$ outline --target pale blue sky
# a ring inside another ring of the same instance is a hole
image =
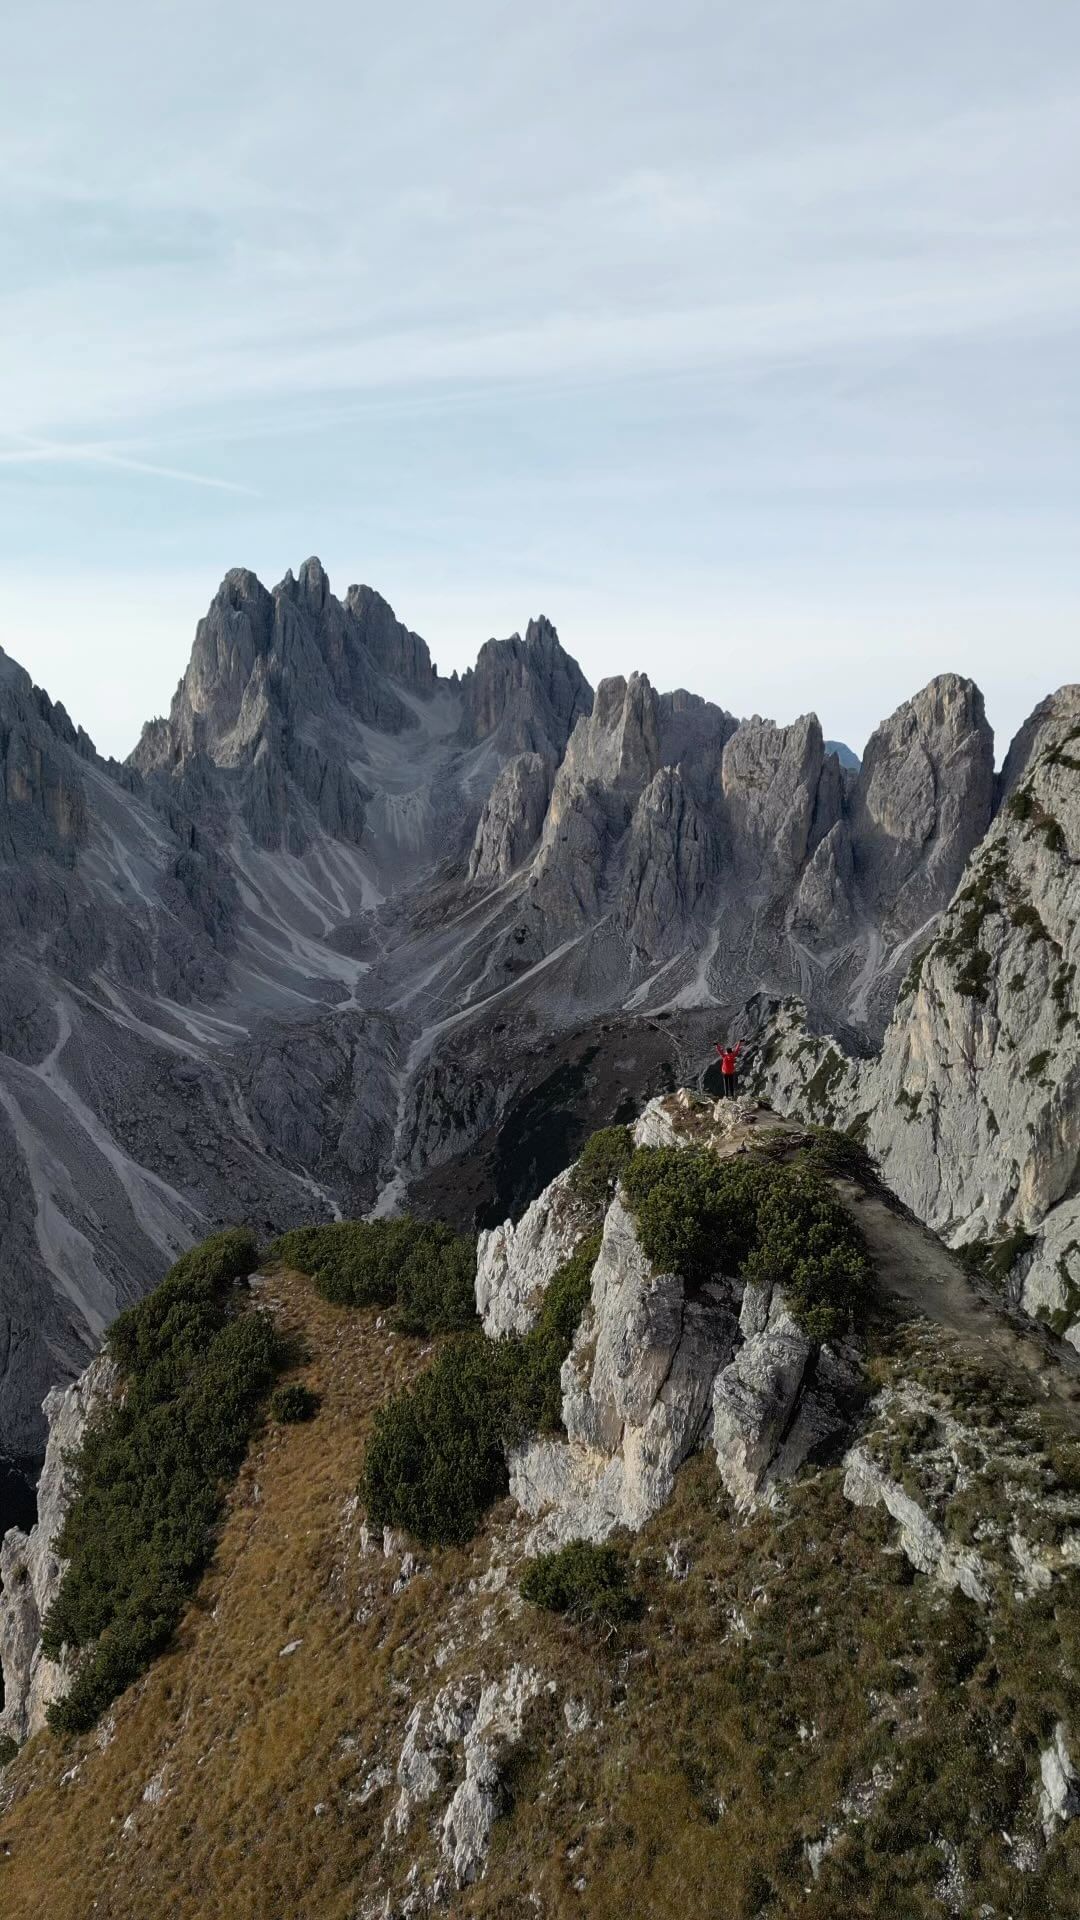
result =
[[[252,565],[269,584],[318,551],[338,589],[366,579],[427,637],[445,670],[545,610],[591,677],[632,668],[782,720],[815,706],[828,732],[860,747],[875,721],[938,669],[976,675],[1001,736],[1051,687],[1079,675],[1080,10],[1069,0],[743,0],[561,0],[531,9],[484,3],[203,0],[42,0],[8,14],[0,89],[0,639],[109,751],[127,751],[144,717],[167,706],[198,617],[227,566]]]

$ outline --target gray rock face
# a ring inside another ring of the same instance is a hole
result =
[[[1063,1723],[1059,1721],[1055,1728],[1053,1740],[1040,1756],[1041,1788],[1039,1802],[1039,1815],[1045,1840],[1049,1841],[1057,1829],[1075,1818],[1080,1811],[1080,1777],[1072,1760],[1067,1741],[1067,1732]]]
[[[398,1797],[391,1821],[398,1835],[406,1833],[418,1809],[431,1802],[443,1789],[450,1768],[459,1757],[465,1770],[443,1813],[440,1829],[440,1848],[460,1888],[479,1876],[489,1849],[491,1831],[504,1806],[504,1777],[508,1759],[521,1740],[527,1710],[545,1685],[538,1671],[515,1664],[502,1678],[486,1682],[470,1677],[440,1689],[432,1699],[420,1703],[411,1714],[397,1768]]]
[[[524,640],[517,634],[505,641],[489,640],[480,650],[475,668],[462,680],[464,711],[463,728],[471,740],[495,739],[505,753],[536,753],[556,763],[562,756],[576,721],[592,707],[592,692],[576,663],[563,651],[554,627],[544,618],[529,622]]]
[[[530,1205],[516,1225],[509,1221],[479,1236],[477,1257],[476,1304],[486,1334],[493,1339],[528,1332],[536,1321],[545,1292],[556,1272],[572,1254],[590,1228],[588,1213],[574,1197],[571,1183],[572,1169],[567,1169]]]
[[[687,1300],[685,1284],[677,1275],[655,1275],[639,1245],[631,1216],[617,1195],[609,1207],[592,1284],[592,1297],[563,1370],[563,1419],[568,1442],[536,1440],[511,1458],[511,1493],[528,1514],[544,1517],[535,1539],[547,1543],[579,1538],[602,1540],[618,1525],[637,1529],[669,1498],[677,1467],[699,1440],[708,1413],[712,1382],[735,1340],[736,1321],[727,1290],[719,1287],[699,1300]]]
[[[947,1590],[958,1589],[979,1604],[986,1604],[989,1598],[987,1570],[974,1550],[953,1548],[923,1508],[895,1481],[884,1475],[862,1448],[855,1447],[845,1457],[844,1495],[856,1506],[883,1505],[899,1525],[901,1548],[914,1567]]]
[[[813,1350],[812,1343],[796,1324],[779,1292],[769,1298],[766,1290],[748,1287],[739,1319],[744,1341],[729,1364],[718,1374],[713,1391],[713,1439],[719,1471],[727,1489],[740,1505],[752,1504],[789,1427]]]
[[[909,931],[935,912],[955,888],[968,858],[989,827],[994,796],[993,735],[986,721],[981,694],[972,682],[948,673],[938,678],[879,727],[868,743],[855,788],[852,816],[852,849],[856,881],[867,901],[879,903]]]
[[[400,1200],[409,1179],[471,1149],[535,1075],[539,1045],[617,1013],[626,1022],[734,1005],[756,992],[802,994],[813,1017],[872,1041],[882,1030],[895,982],[947,903],[962,861],[990,819],[989,735],[972,685],[944,675],[881,727],[857,776],[826,751],[816,720],[743,722],[689,693],[657,694],[640,673],[590,689],[547,621],[485,647],[470,674],[440,678],[423,643],[369,587],[338,597],[315,559],[269,592],[243,568],[228,574],[202,623],[168,717],[148,725],[128,767],[111,764],[14,663],[0,659],[0,1229],[7,1285],[0,1303],[0,1447],[38,1449],[42,1391],[83,1364],[114,1312],[155,1280],[190,1240],[238,1215],[262,1231]],[[1029,1275],[1030,1300],[1066,1316],[1077,1240],[1065,1217],[1072,1140],[1070,1034],[1053,1032],[1032,1051],[1048,1051],[1061,1093],[1055,1108],[1023,1061],[992,1110],[1017,1143],[1014,1155],[970,1154],[971,1130],[991,1119],[954,1074],[955,1164],[943,1184],[958,1224],[1056,1215]],[[1031,877],[1050,944],[1002,976],[1033,1036],[1070,1008],[1067,863]],[[945,1026],[895,1046],[880,1106],[918,1089],[923,1050],[1008,1066],[1008,1044],[968,1033],[946,1000]],[[1008,767],[1010,781],[1075,710],[1075,688],[1023,729]],[[1036,804],[1057,810],[1071,857],[1065,763],[1036,765]],[[903,1102],[886,1151],[923,1168],[933,1164]],[[1016,857],[1042,862],[1038,834]]]
[[[509,760],[498,775],[481,813],[469,861],[468,872],[469,881],[496,882],[509,877],[536,845],[544,820],[551,789],[551,772],[549,763],[540,753],[522,753]]]
[[[94,1415],[107,1402],[115,1383],[115,1369],[104,1353],[66,1390],[53,1389],[44,1403],[50,1434],[37,1492],[38,1519],[28,1535],[16,1528],[9,1529],[0,1545],[0,1663],[4,1686],[4,1705],[0,1715],[0,1733],[21,1743],[45,1726],[47,1707],[64,1692],[69,1677],[63,1666],[45,1658],[40,1645],[41,1626],[59,1590],[64,1567],[53,1548],[72,1494],[70,1458]]]
[[[1080,1206],[1073,1192],[1080,1145],[1080,1002],[1075,979],[1080,956],[1075,873],[1080,851],[1080,726],[1075,689],[1067,688],[1025,727],[1007,773],[1012,791],[968,863],[952,903],[915,960],[876,1058],[857,1059],[808,1029],[803,1012],[793,1006],[776,1010],[762,1055],[762,1084],[779,1108],[848,1125],[857,1115],[892,1187],[927,1223],[952,1241],[995,1240],[1026,1229],[1033,1243],[1016,1261],[1011,1285],[1028,1310],[1080,1341]]]
[[[848,1428],[857,1367],[841,1355],[816,1349],[793,1320],[778,1290],[747,1288],[739,1308],[739,1284],[721,1276],[693,1296],[679,1275],[654,1273],[638,1241],[633,1219],[618,1193],[608,1207],[590,1300],[562,1373],[564,1441],[534,1439],[510,1458],[510,1486],[517,1503],[538,1522],[531,1544],[547,1548],[577,1538],[601,1541],[619,1526],[636,1530],[670,1498],[678,1465],[709,1434],[724,1484],[740,1505],[752,1505],[765,1485],[792,1478],[813,1452]],[[513,1269],[485,1274],[485,1326],[499,1325],[517,1306]],[[635,1129],[640,1144],[683,1145],[694,1135],[657,1125],[666,1103],[653,1102]],[[558,1196],[552,1188],[529,1210],[537,1219]]]

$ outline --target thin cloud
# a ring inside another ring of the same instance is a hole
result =
[[[0,465],[19,466],[38,464],[106,467],[230,493],[258,497],[257,490],[239,482],[147,461],[118,452],[108,447],[75,443],[65,444],[36,440],[14,448],[0,449]]]

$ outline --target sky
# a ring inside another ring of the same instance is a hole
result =
[[[1080,8],[1065,0],[549,0],[540,8],[477,0],[306,0],[43,0],[7,12],[0,86],[0,641],[108,752],[127,753],[144,719],[167,708],[199,618],[228,567],[250,565],[268,585],[317,552],[339,592],[356,580],[378,587],[448,671],[544,611],[591,679],[640,667],[660,688],[684,684],[738,713],[819,714],[827,734],[861,748],[876,722],[939,670],[969,673],[982,685],[1000,749],[1039,697],[1080,673]]]

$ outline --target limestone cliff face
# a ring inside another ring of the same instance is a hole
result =
[[[480,816],[468,865],[468,879],[472,882],[500,881],[508,877],[534,849],[544,820],[551,789],[551,764],[540,752],[519,753],[505,764],[491,789]]]
[[[1012,1261],[1011,1282],[1026,1306],[1080,1342],[1080,1203],[1076,1198],[1080,1143],[1080,917],[1076,874],[1080,863],[1080,722],[1075,689],[1067,688],[1027,723],[1006,762],[1004,804],[964,870],[962,881],[932,937],[916,952],[877,1058],[854,1060],[808,1030],[793,1007],[777,1013],[762,1055],[762,1083],[787,1108],[802,1106],[848,1123],[858,1119],[892,1186],[923,1219],[955,1241],[994,1240],[1025,1230],[1033,1239]]]
[[[529,881],[530,939],[539,953],[604,928],[590,943],[598,987],[612,991],[612,929],[622,941],[623,980],[640,1005],[731,1003],[767,982],[775,990],[799,988],[815,1003],[874,1033],[881,1030],[912,939],[924,931],[951,895],[966,859],[989,825],[994,790],[992,739],[976,687],[945,674],[898,710],[874,735],[860,770],[843,769],[811,714],[783,728],[757,717],[738,724],[722,710],[685,694],[659,696],[639,673],[601,683],[591,714],[578,723],[557,774]]]
[[[591,710],[592,691],[576,662],[562,649],[555,627],[545,618],[529,621],[524,640],[517,633],[506,640],[489,640],[480,650],[475,667],[462,678],[463,730],[470,741],[494,740],[504,752],[540,754],[554,762],[560,760],[577,719]]]
[[[7,860],[28,859],[42,852],[69,863],[88,836],[87,796],[79,760],[96,760],[90,740],[72,725],[63,707],[53,703],[20,667],[0,650],[0,849]]]
[[[423,640],[368,586],[337,596],[313,559],[269,591],[245,568],[229,572],[205,615],[168,716],[148,725],[128,766],[111,764],[15,663],[0,660],[0,1212],[6,1284],[0,1295],[0,1446],[37,1451],[42,1392],[85,1362],[114,1313],[155,1279],[190,1239],[240,1216],[261,1231],[401,1199],[407,1182],[490,1141],[509,1104],[541,1081],[543,1057],[574,1035],[583,1057],[617,1017],[643,1034],[658,1014],[671,1020],[683,1073],[695,1070],[701,1023],[757,994],[801,996],[818,1025],[836,1024],[864,1048],[882,1036],[900,977],[933,930],[992,814],[991,748],[978,690],[951,674],[933,682],[878,729],[860,769],[842,768],[812,715],[786,726],[734,716],[689,692],[658,693],[641,673],[605,680],[595,696],[547,619],[485,646],[468,674],[440,677]],[[1048,934],[996,970],[979,1043],[995,1060],[932,1147],[946,1167],[950,1229],[979,1231],[1053,1207],[1033,1294],[1071,1271],[1069,1031],[1054,1024],[1070,993],[1069,868],[1033,828],[1032,848],[1062,872],[1015,882]],[[911,1024],[907,1057],[889,1082],[913,1191],[934,1181],[911,1113],[932,1035]],[[1075,687],[1039,709],[1014,743],[1000,785],[1012,804],[1031,764],[1080,708]],[[1012,993],[1005,1031],[1061,1069],[1059,1107],[1043,1114],[1039,1080],[987,1033]],[[971,1154],[982,1088],[1017,1137],[1012,1157]],[[1064,802],[1042,788],[1067,765],[1040,769],[1030,804],[1050,810],[1073,848]],[[959,987],[940,1051],[953,1062],[972,1006]],[[951,987],[934,961],[925,976],[946,1006]]]
[[[54,1389],[44,1401],[49,1436],[37,1491],[38,1519],[28,1534],[11,1527],[0,1544],[0,1665],[4,1687],[4,1704],[0,1716],[0,1732],[20,1744],[45,1726],[47,1707],[62,1694],[68,1681],[64,1666],[45,1658],[40,1645],[41,1627],[59,1590],[64,1567],[53,1545],[64,1521],[72,1490],[72,1457],[93,1417],[107,1402],[115,1386],[115,1370],[109,1357],[102,1353],[67,1390]]]

